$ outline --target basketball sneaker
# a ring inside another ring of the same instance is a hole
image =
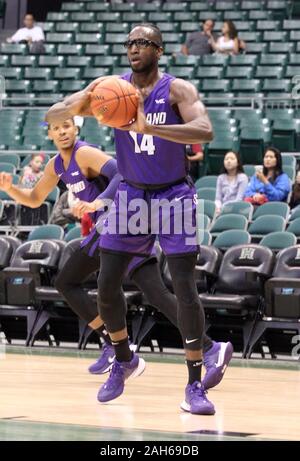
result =
[[[119,362],[115,359],[108,379],[101,387],[98,393],[97,398],[99,402],[107,402],[114,399],[118,397],[123,393],[125,382],[129,377],[133,378],[138,376],[142,374],[145,368],[145,361],[136,354],[134,352],[131,362]]]
[[[188,384],[185,390],[185,400],[181,404],[181,409],[182,409],[193,414],[204,415],[211,415],[215,414],[215,409],[213,404],[207,399],[205,390],[199,381],[195,381],[192,385]]]
[[[113,346],[108,343],[104,343],[103,347],[102,348],[102,352],[98,360],[89,367],[88,370],[91,374],[104,374],[110,371],[113,365],[113,364],[115,357],[115,351]],[[133,344],[130,344],[130,348],[134,353],[137,347],[137,346]]]
[[[203,388],[207,390],[216,386],[220,383],[224,376],[225,371],[232,357],[233,351],[233,347],[231,343],[217,342],[213,341],[213,345],[203,356],[203,362],[206,369],[206,373],[202,381]]]

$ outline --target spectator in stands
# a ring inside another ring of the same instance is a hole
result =
[[[45,157],[43,153],[36,153],[31,155],[31,159],[28,165],[23,168],[20,179],[19,183],[24,188],[33,188],[34,186],[43,175],[43,164]]]
[[[289,177],[282,170],[282,159],[280,151],[274,147],[268,147],[264,155],[263,164],[263,169],[257,169],[256,174],[251,177],[250,182],[246,190],[244,200],[255,205],[260,205],[269,201],[286,201],[291,188]]]
[[[204,157],[204,153],[201,145],[199,144],[195,144],[193,145],[187,146],[186,154],[187,158],[189,161],[189,173],[193,180],[194,181],[198,180],[199,174],[199,167],[203,162]]]
[[[35,24],[34,16],[31,14],[26,14],[24,18],[24,27],[19,29],[13,36],[7,39],[7,43],[26,43],[30,48],[30,52],[33,53],[40,54],[44,52],[44,44],[45,38],[44,33],[41,27],[36,25]]]
[[[295,182],[292,189],[292,193],[290,201],[290,209],[298,207],[300,204],[300,170],[299,170],[296,175]]]
[[[66,231],[69,230],[68,226],[74,224],[78,221],[72,212],[72,208],[75,203],[75,199],[71,191],[66,190],[60,197],[58,201],[54,207],[50,218],[48,223],[59,225],[63,227]]]
[[[244,171],[240,157],[239,153],[232,151],[228,151],[224,157],[224,165],[221,173],[218,177],[217,181],[216,194],[216,198],[215,202],[216,206],[216,212],[219,213],[223,205],[229,202],[243,200],[244,194],[246,189],[248,185],[248,178]]]
[[[229,20],[224,22],[222,29],[222,34],[216,41],[212,34],[210,34],[210,43],[213,49],[217,53],[231,55],[238,54],[240,51],[245,49],[245,42],[238,38],[238,33],[235,26],[233,22]]]
[[[192,55],[201,56],[212,53],[213,50],[210,42],[213,36],[214,20],[208,19],[203,23],[202,27],[202,31],[192,32],[188,37],[186,43],[182,47],[182,53],[186,55]]]

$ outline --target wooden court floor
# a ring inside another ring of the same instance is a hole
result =
[[[21,353],[12,352],[1,354],[0,363],[0,440],[203,440],[247,440],[251,439],[300,440],[300,363],[282,363],[233,360],[221,384],[209,392],[209,398],[216,406],[215,416],[196,416],[181,411],[179,405],[182,399],[186,380],[186,371],[182,358],[169,360],[159,356],[159,362],[153,355],[145,354],[147,365],[145,372],[141,377],[128,382],[124,394],[118,399],[102,406],[96,399],[98,389],[108,375],[94,376],[87,373],[87,366],[94,360],[75,352],[69,356],[62,354],[54,355],[48,352],[42,355],[27,349]]]

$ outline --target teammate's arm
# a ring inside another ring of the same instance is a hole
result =
[[[137,120],[131,125],[125,127],[122,129],[134,131],[138,133],[147,134],[160,137],[175,142],[185,144],[195,144],[209,142],[213,139],[213,132],[211,123],[204,105],[200,99],[199,94],[194,85],[181,79],[177,79],[172,82],[170,92],[170,103],[177,108],[181,117],[184,122],[183,124],[165,125],[152,125],[147,122],[144,113],[142,97],[140,95]]]
[[[102,208],[107,204],[107,200],[112,201],[114,197],[120,181],[122,178],[117,169],[117,161],[99,149],[89,146],[82,146],[76,153],[76,162],[82,171],[87,171],[87,178],[96,178],[100,174],[107,177],[109,181],[107,188],[92,202],[78,201],[72,209],[72,212],[76,217],[81,218],[85,212],[91,213]]]
[[[40,206],[45,200],[48,195],[54,188],[58,182],[58,177],[55,172],[54,167],[54,159],[51,159],[45,168],[44,173],[42,177],[32,189],[23,189],[19,186],[14,185],[12,181],[12,175],[2,172],[0,174],[0,190],[4,191],[13,199],[17,202],[21,204],[32,208],[36,208]]]

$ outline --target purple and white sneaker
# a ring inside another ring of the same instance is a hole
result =
[[[113,366],[108,379],[101,387],[98,393],[97,398],[99,402],[107,402],[114,399],[118,397],[123,393],[125,382],[129,377],[134,378],[142,374],[145,369],[145,361],[136,354],[134,353],[131,362],[119,362],[116,360],[114,361]]]
[[[188,384],[185,390],[185,400],[181,404],[181,409],[182,409],[193,414],[204,415],[211,415],[215,414],[215,409],[213,403],[208,400],[206,396],[206,392],[205,390],[199,381],[195,381],[192,385]]]
[[[206,373],[202,381],[202,384],[205,390],[212,388],[216,386],[220,383],[224,376],[225,371],[232,357],[233,351],[233,345],[229,342],[226,343],[222,342],[213,342],[213,346],[205,353],[203,357],[203,362],[206,369]]]
[[[98,360],[89,367],[88,370],[91,374],[104,374],[110,371],[113,365],[113,364],[115,357],[115,351],[113,346],[105,342],[102,348],[102,352]],[[130,348],[134,353],[137,347],[137,346],[133,344],[130,344]]]

